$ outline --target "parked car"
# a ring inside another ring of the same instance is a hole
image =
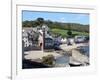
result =
[[[88,42],[89,40],[89,36],[85,36],[85,41]]]
[[[54,50],[61,50],[60,46],[56,45],[54,45],[53,49],[54,47]]]
[[[75,43],[80,43],[85,42],[86,38],[85,36],[75,36],[75,40],[74,38]]]
[[[67,40],[66,38],[62,38],[61,41],[62,44],[66,44]]]
[[[67,41],[67,45],[72,45],[74,42],[74,38],[68,38]]]

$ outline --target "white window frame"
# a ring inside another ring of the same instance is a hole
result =
[[[11,53],[12,57],[12,68],[11,72],[12,78],[13,80],[17,79],[15,80],[27,80],[36,79],[36,80],[40,78],[41,80],[41,77],[56,77],[61,76],[63,77],[69,75],[81,75],[79,74],[87,75],[88,73],[92,73],[96,72],[96,56],[97,58],[96,42],[95,42],[97,38],[96,37],[96,10],[94,6],[90,6],[82,5],[83,6],[78,5],[74,5],[58,4],[48,4],[50,3],[45,4],[41,4],[33,3],[29,4],[12,3],[12,55]],[[62,68],[54,68],[50,69],[52,68],[44,69],[24,69],[26,70],[21,69],[22,64],[21,60],[22,60],[21,52],[22,52],[21,48],[22,46],[21,35],[22,35],[21,31],[22,29],[21,25],[22,25],[21,21],[22,15],[22,10],[28,10],[37,11],[41,11],[58,12],[64,12],[81,13],[89,13],[90,17],[90,39],[91,37],[90,42],[90,64],[92,65],[85,67],[78,67],[72,68],[68,67]]]

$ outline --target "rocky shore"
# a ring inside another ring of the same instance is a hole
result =
[[[59,51],[52,51],[48,52],[38,51],[30,51],[24,52],[24,56],[25,60],[31,60],[31,62],[32,64],[32,60],[34,62],[36,62],[40,64],[42,61],[42,57],[49,55],[53,55],[55,59],[54,63],[55,62],[54,68],[55,67],[67,67],[80,66],[84,66],[89,65],[89,57],[81,53],[78,49],[78,47],[88,45],[86,44],[76,44],[69,46],[68,46],[65,44],[64,44],[60,46],[61,50]]]

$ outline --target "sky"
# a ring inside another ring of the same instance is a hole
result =
[[[23,21],[28,20],[28,21],[33,20],[35,20],[39,17],[44,18],[44,20],[49,20],[58,22],[71,23],[77,23],[86,25],[89,24],[89,14],[83,13],[69,13],[65,12],[67,13],[53,12],[42,12],[28,11],[22,11],[22,17],[23,15],[22,19]]]

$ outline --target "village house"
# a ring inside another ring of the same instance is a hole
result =
[[[44,48],[50,48],[48,49],[53,48],[54,43],[54,39],[53,38],[49,33],[49,29],[47,25],[43,25],[42,27],[39,26],[32,28],[33,27],[29,28],[23,28],[22,33],[22,39],[24,43],[24,47],[35,46],[39,46],[40,48],[42,44],[43,47],[43,41],[45,46]]]

